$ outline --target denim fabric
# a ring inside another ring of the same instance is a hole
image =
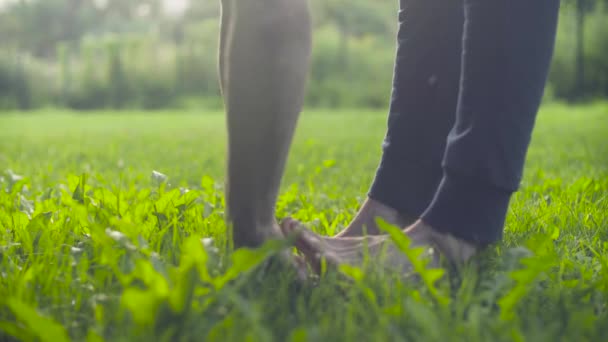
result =
[[[534,123],[541,100],[553,52],[560,0],[400,0],[398,44],[387,130],[383,145],[383,155],[368,196],[411,216],[418,216],[438,230],[480,245],[490,244],[502,238],[504,223],[511,195],[518,189]]]

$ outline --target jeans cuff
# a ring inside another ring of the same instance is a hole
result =
[[[487,184],[483,184],[473,179],[458,175],[451,171],[444,170],[444,175],[432,202],[422,215],[421,219],[439,232],[449,234],[455,237],[480,246],[486,246],[500,240],[503,234],[505,219],[513,192]]]

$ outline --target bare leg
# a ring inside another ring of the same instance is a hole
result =
[[[281,235],[274,217],[275,203],[294,131],[302,106],[311,50],[311,32],[308,6],[306,0],[223,0],[222,41],[220,45],[220,76],[227,113],[228,135],[228,160],[226,200],[228,217],[233,229],[233,239],[235,247],[257,247],[268,238]]]

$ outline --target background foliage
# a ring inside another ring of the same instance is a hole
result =
[[[192,1],[179,11],[161,0],[43,0],[19,1],[3,0],[0,16],[0,109],[29,109],[47,106],[58,106],[81,110],[138,108],[149,109],[190,107],[194,105],[219,108],[221,104],[216,77],[216,71],[219,0]],[[312,0],[312,6],[315,26],[313,67],[307,97],[307,105],[311,107],[354,107],[383,108],[388,102],[394,55],[398,5],[396,0],[334,0],[330,1]],[[608,96],[608,12],[608,7],[604,0],[563,0],[558,40],[548,88],[548,98],[571,101]]]

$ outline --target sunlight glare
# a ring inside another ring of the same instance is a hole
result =
[[[163,3],[163,8],[166,13],[170,15],[182,15],[186,10],[189,6],[189,0],[164,0]]]

